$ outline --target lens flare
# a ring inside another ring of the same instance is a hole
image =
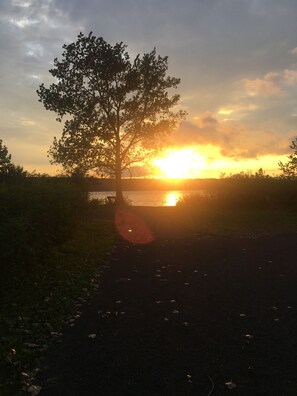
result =
[[[117,209],[115,217],[115,221],[116,227],[120,235],[126,240],[131,243],[138,244],[146,244],[151,242],[155,239],[153,233],[150,228],[142,218],[135,213],[128,209]]]

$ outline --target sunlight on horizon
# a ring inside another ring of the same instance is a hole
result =
[[[224,174],[227,176],[231,174],[236,174],[242,172],[250,172],[254,173],[263,167],[264,172],[272,176],[279,174],[278,166],[278,162],[282,161],[286,162],[288,156],[284,155],[279,156],[273,155],[264,155],[260,157],[252,158],[238,158],[226,157],[221,154],[219,147],[211,145],[206,145],[202,146],[191,146],[184,148],[173,148],[165,150],[163,156],[152,159],[153,171],[152,177],[168,180],[177,179],[210,178],[217,178]]]
[[[163,157],[153,159],[152,164],[156,167],[160,177],[171,179],[178,178],[194,178],[200,175],[200,171],[208,166],[205,161],[204,156],[197,152],[196,148],[183,148],[179,149],[170,149],[166,150]]]
[[[202,178],[219,178],[223,173],[227,176],[231,174],[237,174],[241,172],[250,172],[254,173],[262,167],[265,173],[271,176],[275,176],[280,174],[278,166],[278,161],[287,162],[287,154],[279,155],[268,154],[253,158],[245,158],[227,157],[221,154],[219,146],[208,145],[195,145],[186,147],[178,147],[165,150],[162,156],[154,158],[150,161],[150,165],[147,169],[147,174],[145,178],[153,178],[167,180],[171,182],[174,180]],[[53,177],[62,172],[61,167],[55,166],[49,167],[39,167],[38,171],[47,173]],[[36,168],[25,163],[25,167],[28,171],[32,171]],[[145,176],[135,176],[132,178],[142,178]],[[147,165],[143,164],[144,169]]]

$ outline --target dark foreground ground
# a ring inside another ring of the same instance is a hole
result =
[[[157,239],[147,245],[133,245],[121,240],[102,273],[100,291],[81,308],[82,313],[73,326],[64,330],[62,340],[48,356],[48,369],[40,374],[37,383],[42,386],[41,395],[122,396],[162,395],[166,396],[203,395],[255,395],[268,396],[297,395],[297,282],[296,235],[275,235],[253,238],[229,237],[191,234],[168,218],[168,223],[148,214]]]

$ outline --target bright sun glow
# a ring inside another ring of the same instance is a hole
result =
[[[196,150],[192,148],[183,148],[185,149],[171,150],[167,150],[163,157],[154,159],[153,164],[158,170],[158,176],[168,178],[193,178],[198,177],[202,169],[205,168],[206,164],[203,156]]]

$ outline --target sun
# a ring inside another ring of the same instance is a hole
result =
[[[157,169],[158,176],[164,178],[193,178],[198,177],[202,169],[206,167],[205,158],[196,150],[192,148],[184,148],[182,149],[170,149],[166,150],[163,157],[156,158],[152,161],[154,165]]]

